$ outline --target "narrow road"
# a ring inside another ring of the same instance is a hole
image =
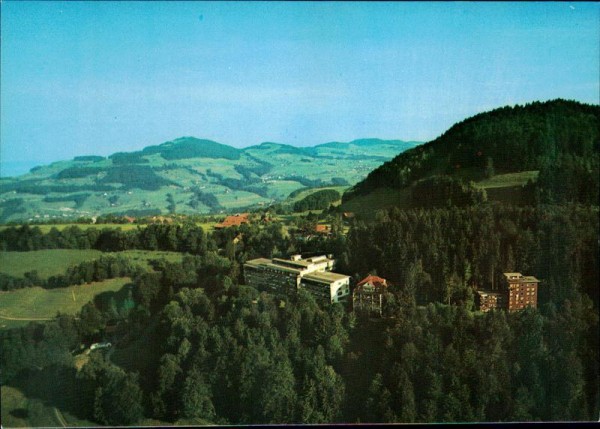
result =
[[[67,423],[64,419],[61,412],[57,409],[59,408],[54,407],[54,411],[55,415],[62,427],[67,427]]]
[[[18,321],[45,321],[52,320],[52,318],[27,318],[15,317],[5,316],[1,314],[0,315],[0,319]]]

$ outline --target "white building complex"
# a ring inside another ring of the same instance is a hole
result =
[[[261,290],[267,290],[277,293],[291,294],[302,288],[311,293],[321,303],[332,303],[344,301],[350,296],[349,276],[331,272],[335,261],[323,255],[304,259],[299,255],[294,255],[287,259],[275,258],[271,259],[261,258],[248,261],[244,264],[244,276],[247,284]]]

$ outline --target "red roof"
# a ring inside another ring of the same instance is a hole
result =
[[[244,223],[248,223],[249,222],[248,218],[249,214],[247,213],[243,213],[241,214],[237,214],[233,216],[227,216],[224,221],[220,224],[215,225],[215,228],[224,228],[232,226],[239,226]]]
[[[387,280],[383,278],[377,276],[371,275],[369,275],[358,283],[357,286],[358,287],[363,285],[369,283],[377,287],[387,287]]]
[[[317,232],[324,233],[329,232],[329,226],[327,225],[316,225],[315,230]]]

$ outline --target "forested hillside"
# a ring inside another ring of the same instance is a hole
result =
[[[380,214],[374,223],[354,222],[346,238],[338,215],[333,215],[333,236],[302,241],[285,234],[283,224],[243,225],[207,234],[193,225],[156,225],[143,230],[91,232],[72,228],[42,235],[37,228],[9,228],[0,234],[0,242],[5,249],[22,250],[52,246],[109,250],[140,249],[174,250],[191,254],[178,263],[155,261],[152,272],[133,270],[121,259],[108,258],[80,265],[48,282],[47,288],[124,274],[133,276],[133,301],[107,303],[107,297],[85,307],[79,318],[63,316],[47,324],[1,333],[3,382],[23,389],[80,417],[100,423],[131,424],[146,416],[165,422],[212,423],[432,422],[479,421],[584,420],[596,418],[599,409],[598,374],[598,209],[574,205],[527,208],[492,206],[443,209],[395,210]],[[359,319],[341,305],[321,306],[308,293],[290,297],[260,291],[244,285],[243,262],[256,257],[284,257],[297,252],[304,254],[333,253],[338,260],[337,270],[359,279],[371,272],[389,279],[392,293],[384,308],[384,318],[378,321]],[[538,308],[515,313],[475,311],[474,292],[476,287],[489,287],[496,276],[515,269],[541,278]],[[67,352],[80,344],[98,340],[113,319],[121,320],[122,339],[111,359],[94,352],[82,371],[69,370],[73,357]],[[77,398],[68,402],[22,383],[42,377],[60,377]],[[125,410],[118,406],[125,398],[132,405]],[[233,247],[234,237],[242,237]]]
[[[523,106],[505,107],[479,114],[456,124],[435,140],[406,151],[373,171],[346,194],[344,200],[348,201],[359,195],[365,195],[379,188],[403,189],[424,178],[436,175],[450,175],[461,181],[478,181],[509,173],[532,171],[539,171],[537,184],[539,201],[551,203],[569,201],[597,204],[599,183],[600,107],[561,99],[545,102],[534,102]],[[535,194],[529,194],[532,202]]]
[[[107,255],[83,261],[47,278],[34,271],[0,275],[2,294],[22,293],[40,286],[50,291],[107,279],[131,279],[121,291],[101,293],[75,316],[65,315],[19,328],[0,329],[1,383],[90,425],[253,424],[279,423],[596,421],[600,411],[599,337],[600,227],[597,178],[598,148],[598,108],[560,100],[498,110],[462,122],[438,140],[397,158],[356,188],[366,192],[378,176],[389,195],[400,194],[405,205],[378,211],[376,204],[366,206],[373,217],[349,216],[344,209],[333,205],[319,213],[277,215],[272,208],[257,211],[249,223],[207,232],[190,219],[129,229],[69,227],[61,229],[24,225],[0,229],[0,250],[14,252],[61,248],[116,252],[177,252],[182,258],[134,263],[125,254]],[[244,264],[254,258],[289,257],[294,254],[313,255],[332,254],[336,261],[335,272],[351,276],[352,287],[370,273],[385,278],[388,284],[380,318],[368,318],[354,312],[351,303],[320,304],[305,288],[289,294],[286,287],[260,290],[246,284]],[[477,306],[477,290],[498,288],[505,272],[518,272],[540,279],[535,306],[513,312],[498,308],[485,312]],[[525,156],[525,173],[501,159],[500,138],[491,143],[492,135],[508,136],[507,128],[519,123],[514,135],[528,134],[526,123],[542,127],[540,144],[553,132],[545,151]],[[329,204],[339,196],[330,190],[304,197],[293,191],[301,210]],[[494,201],[491,192],[510,183],[530,199]],[[251,150],[252,157],[265,150],[267,154],[310,151],[267,143]],[[112,340],[112,349],[88,350],[91,343]],[[328,224],[330,234],[305,234],[318,224]],[[195,202],[215,204],[199,189],[194,190]],[[250,177],[268,167],[261,164],[242,171]],[[474,183],[467,179],[479,173],[484,179]],[[491,161],[477,164],[485,152]]]

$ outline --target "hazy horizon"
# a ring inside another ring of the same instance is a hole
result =
[[[148,146],[155,146],[154,145],[145,145],[140,147],[125,151],[116,150],[112,152],[103,154],[93,152],[75,155],[70,158],[64,158],[51,160],[42,163],[33,161],[10,161],[1,163],[0,173],[0,177],[14,177],[26,174],[34,167],[41,165],[46,165],[54,162],[67,161],[72,160],[74,157],[83,155],[98,156],[102,156],[106,157],[117,152],[132,152],[143,149]],[[297,147],[310,147],[333,142],[348,143],[359,140],[371,139],[389,141],[402,141],[406,143],[425,143],[412,140],[392,139],[380,139],[376,137],[362,137],[348,141],[341,141],[337,140],[318,143],[314,145],[290,145]],[[240,149],[244,149],[250,147],[257,146],[265,143],[288,144],[283,142],[263,141],[258,143],[241,146],[228,145]],[[196,138],[200,140],[211,140],[196,136],[179,136],[157,144],[158,145],[181,138]],[[11,171],[16,173],[11,173]]]
[[[271,141],[298,146],[310,146],[331,141],[350,141],[362,138],[429,142],[461,119],[498,107],[561,98],[592,104],[599,104],[600,41],[599,3],[441,3],[281,2],[2,2],[2,66],[0,176],[26,173],[31,167],[83,155],[105,155],[136,150],[188,135],[241,148]]]

